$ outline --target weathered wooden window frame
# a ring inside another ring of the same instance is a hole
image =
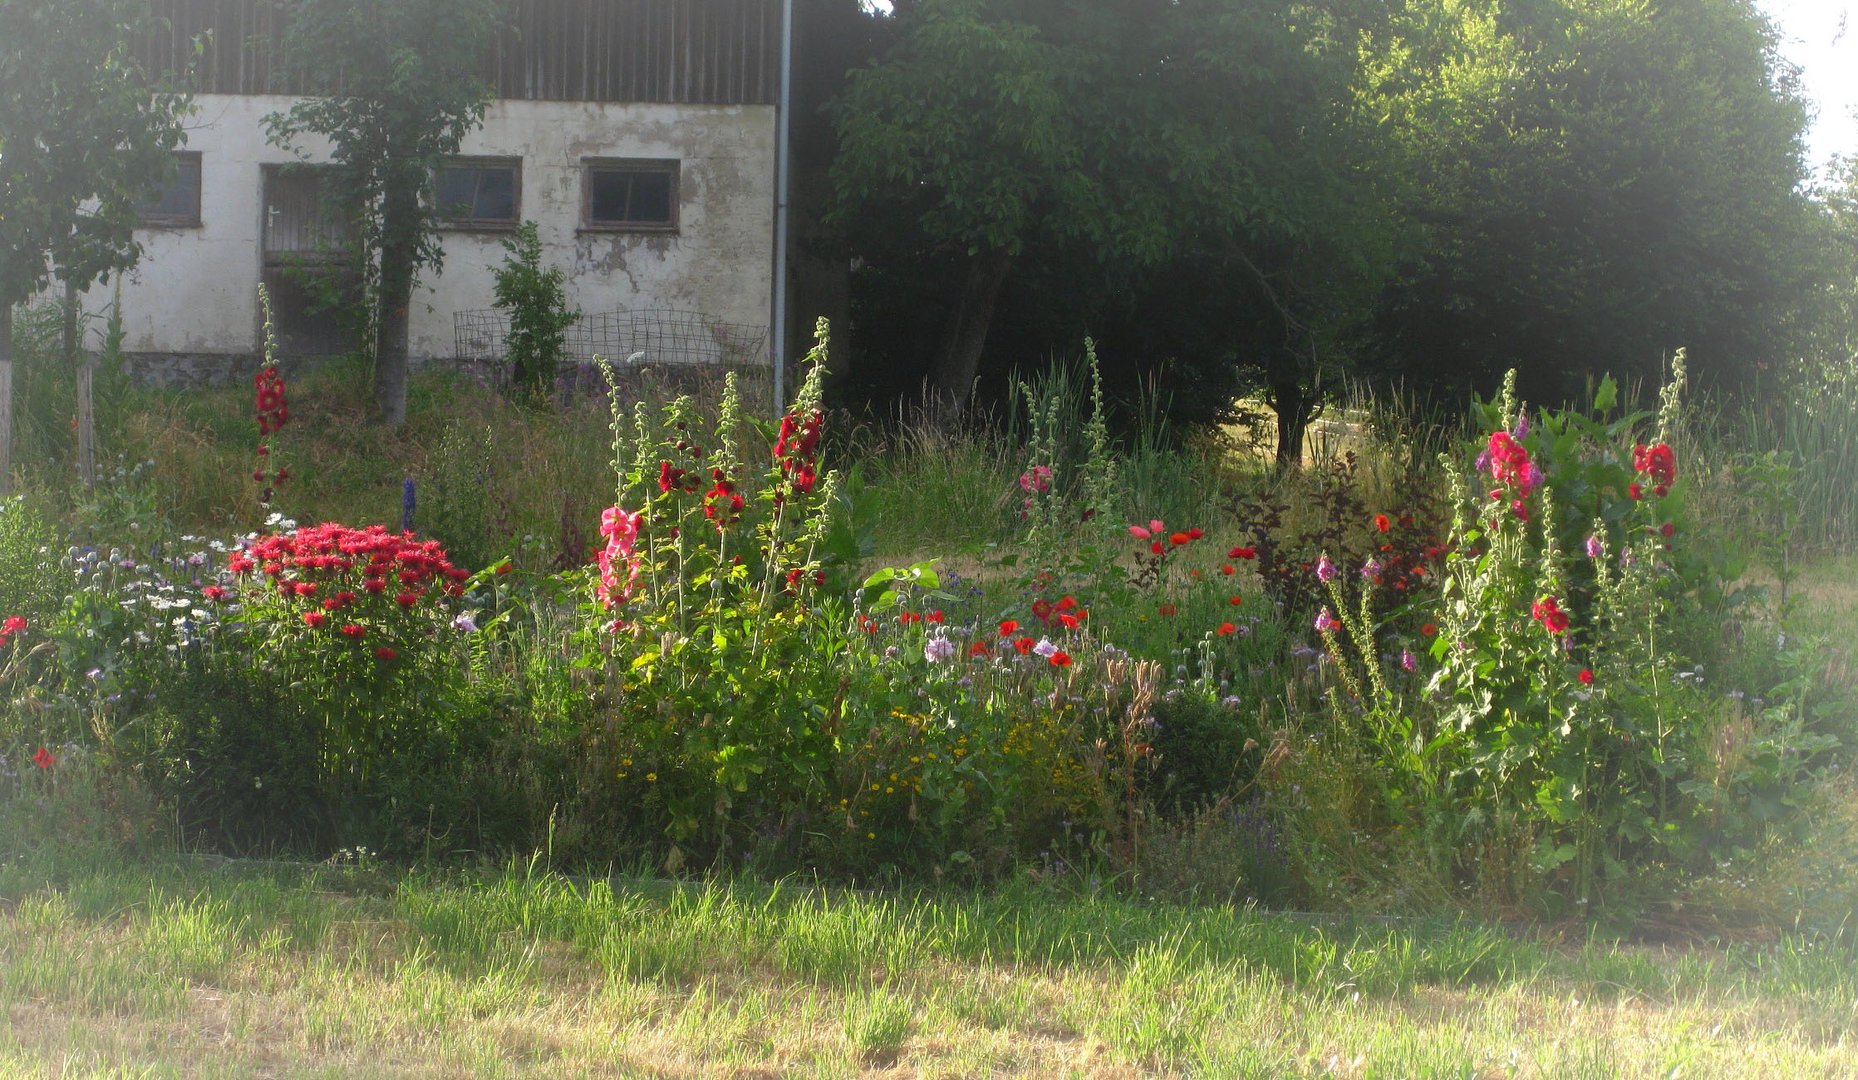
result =
[[[178,214],[164,214],[153,211],[148,207],[159,202],[159,196],[137,208],[137,227],[147,229],[186,229],[203,227],[203,187],[204,169],[202,151],[173,151],[176,161],[183,166],[191,164],[192,178],[191,190],[192,200],[191,211]],[[184,166],[176,177],[177,184],[187,175]]]
[[[681,159],[594,157],[582,159],[581,232],[621,232],[675,234],[681,230]],[[593,217],[594,176],[601,172],[655,173],[669,175],[669,221],[596,221]]]
[[[461,155],[449,159],[439,171],[449,168],[468,168],[475,169],[506,168],[512,173],[512,215],[508,218],[457,218],[446,216],[443,207],[435,205],[438,195],[438,176],[436,171],[433,178],[433,194],[438,225],[444,231],[469,231],[502,232],[513,231],[519,227],[523,219],[523,158],[519,156]]]

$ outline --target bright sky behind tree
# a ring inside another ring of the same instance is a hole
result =
[[[1858,4],[1848,0],[1758,0],[1760,8],[1772,18],[1780,31],[1782,55],[1801,68],[1803,88],[1818,113],[1808,132],[1808,163],[1821,171],[1832,155],[1858,155],[1858,44],[1858,25],[1848,26],[1848,22],[1858,21]]]

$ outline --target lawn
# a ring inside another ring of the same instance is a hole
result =
[[[856,893],[791,882],[676,884],[636,877],[568,880],[533,863],[465,877],[391,871],[359,863],[298,866],[160,857],[124,866],[104,857],[37,852],[14,857],[0,873],[0,1077],[365,1076],[1328,1076],[1351,1077],[1851,1076],[1858,1067],[1858,949],[1850,935],[1730,943],[1571,940],[1466,922],[1364,921],[1167,904],[1022,880],[982,892]]]

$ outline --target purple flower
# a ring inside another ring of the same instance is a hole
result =
[[[471,633],[476,632],[478,628],[470,612],[462,612],[452,620],[451,625],[454,629],[462,633]]]
[[[1590,535],[1585,542],[1585,552],[1590,559],[1598,560],[1604,555],[1604,546],[1596,535]]]
[[[1033,647],[1032,651],[1041,658],[1049,659],[1059,651],[1057,646],[1048,639],[1042,637]]]
[[[1400,665],[1403,670],[1410,673],[1416,671],[1417,663],[1415,656],[1408,649],[1403,649],[1400,658]]]
[[[1341,625],[1331,614],[1326,605],[1319,613],[1314,622],[1314,627],[1318,632],[1327,633],[1332,632]]]
[[[1382,573],[1383,568],[1376,558],[1370,557],[1363,565],[1360,572],[1364,579],[1373,580]]]
[[[953,659],[958,651],[955,643],[944,636],[937,635],[929,638],[924,645],[924,655],[926,660],[932,663],[943,663]]]
[[[1519,441],[1526,437],[1529,431],[1529,424],[1526,413],[1520,410],[1511,432],[1512,438]]]
[[[1535,462],[1531,461],[1527,466],[1526,475],[1528,487],[1532,488],[1540,486],[1544,482],[1545,476]]]
[[[1316,567],[1316,575],[1322,583],[1329,583],[1335,578],[1337,571],[1335,564],[1325,552],[1320,557]]]

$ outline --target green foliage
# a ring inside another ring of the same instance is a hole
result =
[[[1688,347],[1696,371],[1710,380],[1743,384],[1761,365],[1777,371],[1794,360],[1827,276],[1820,213],[1807,198],[1800,143],[1807,107],[1785,74],[1771,28],[1758,8],[1728,0],[1691,0],[1652,7],[1636,2],[1514,4],[1417,0],[1393,8],[1385,25],[1363,38],[1361,107],[1381,120],[1402,218],[1416,226],[1397,281],[1379,304],[1375,368],[1436,386],[1490,385],[1505,367],[1519,369],[1526,393],[1546,401],[1570,400],[1588,375],[1609,371],[1631,382],[1650,381],[1673,349]]]
[[[44,285],[55,263],[57,278],[85,288],[100,276],[133,265],[141,250],[134,236],[137,202],[157,189],[173,168],[171,152],[185,141],[181,123],[191,107],[187,97],[152,84],[131,52],[131,41],[151,19],[145,5],[134,0],[77,0],[56,4],[9,3],[0,9],[0,207],[0,311],[26,301]]]
[[[526,221],[504,244],[506,259],[495,271],[493,292],[496,306],[507,311],[510,323],[505,346],[513,396],[534,403],[545,402],[552,393],[560,361],[566,349],[566,331],[580,318],[580,311],[568,307],[564,287],[564,272],[558,267],[542,268],[542,250],[535,223]]]

